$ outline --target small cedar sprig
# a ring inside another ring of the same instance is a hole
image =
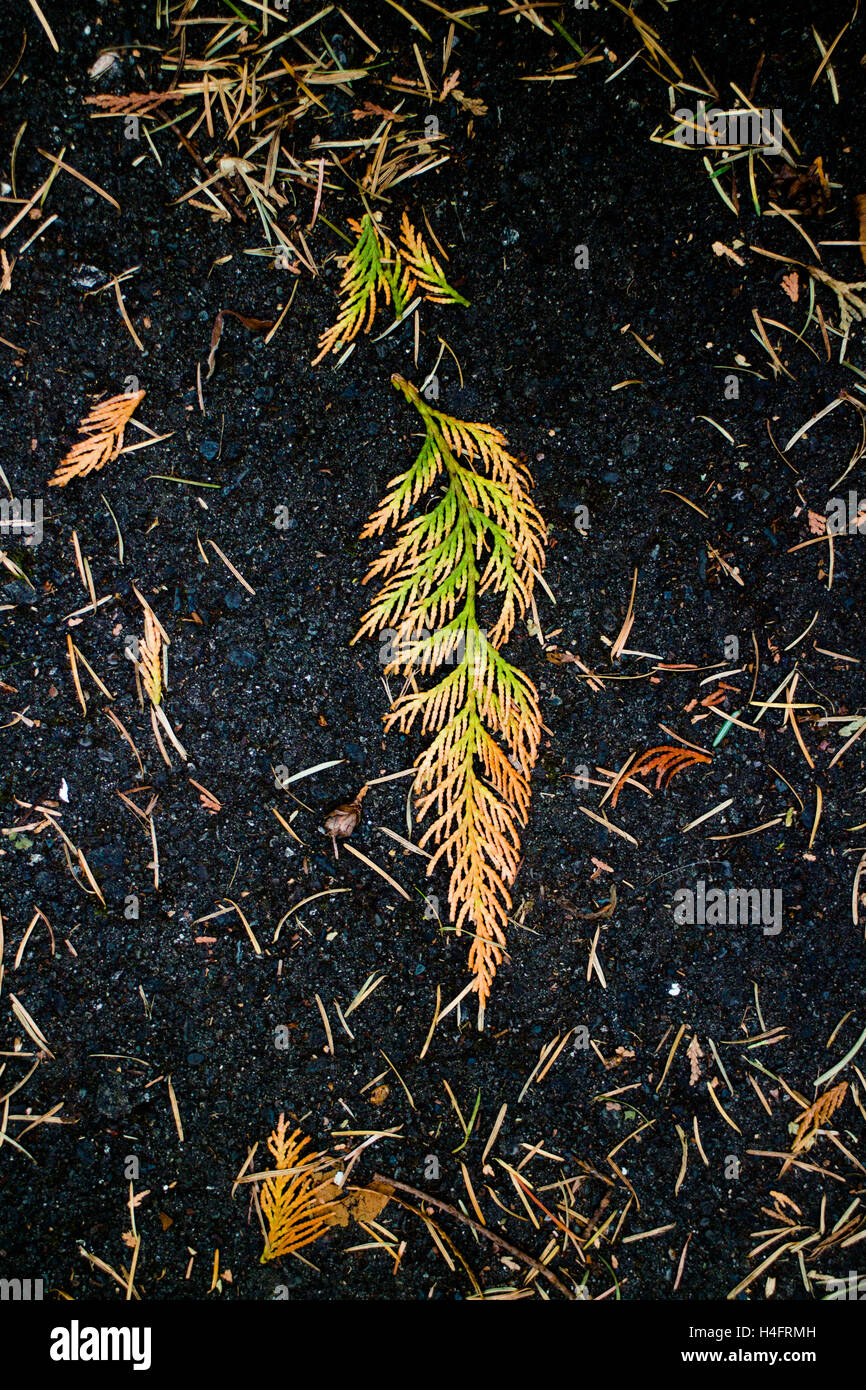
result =
[[[142,639],[136,639],[130,653],[136,673],[154,710],[161,706],[164,688],[164,675],[166,682],[168,673],[167,654],[171,644],[168,635],[152,608],[138,588],[133,583],[133,592],[142,607],[144,632]]]
[[[184,99],[186,93],[176,91],[163,91],[135,92],[125,95],[102,94],[90,95],[84,98],[85,103],[113,114],[125,114],[134,113],[142,115],[149,114],[164,103]]]
[[[359,221],[350,218],[349,226],[356,235],[356,243],[343,259],[343,275],[339,289],[340,307],[336,322],[322,333],[319,340],[319,351],[312,364],[316,365],[327,355],[348,345],[362,332],[369,333],[379,308],[380,297],[386,307],[393,306],[395,321],[404,313],[416,288],[420,286],[426,298],[434,302],[464,304],[469,303],[448,285],[440,265],[431,255],[422,237],[415,232],[405,212],[401,223],[402,253],[387,236],[377,220],[368,213]]]
[[[372,216],[366,213],[360,222],[350,218],[349,226],[357,235],[356,243],[344,259],[344,270],[339,292],[341,302],[337,321],[320,336],[319,352],[311,365],[316,365],[329,353],[349,344],[361,330],[369,334],[378,309],[378,295],[382,296],[386,306],[393,302],[395,317],[399,318],[410,299],[410,274],[396,251]]]
[[[430,674],[449,668],[435,686],[401,693],[385,717],[386,728],[435,736],[416,762],[414,792],[419,818],[435,813],[419,844],[434,843],[428,874],[444,859],[450,870],[449,909],[456,930],[469,929],[473,938],[469,958],[479,1002],[479,1028],[505,944],[510,894],[520,861],[519,829],[528,821],[531,772],[537,756],[542,722],[536,689],[529,678],[505,659],[500,650],[530,605],[535,577],[544,566],[545,524],[530,498],[532,481],[527,469],[507,451],[505,437],[491,426],[460,421],[428,406],[414,385],[395,375],[391,381],[422,417],[426,436],[414,464],[390,483],[388,493],[361,533],[367,539],[395,527],[399,538],[375,560],[365,578],[385,581],[352,642],[381,631],[391,635],[391,659],[385,673]],[[483,632],[476,605],[483,594],[497,597],[499,610],[491,630]],[[432,493],[428,511],[415,514],[421,497]]]
[[[339,1216],[334,1204],[324,1197],[333,1191],[333,1179],[338,1165],[326,1155],[318,1152],[303,1153],[311,1141],[296,1128],[289,1134],[285,1116],[281,1113],[276,1127],[267,1141],[277,1174],[266,1178],[262,1193],[261,1205],[266,1224],[265,1246],[261,1259],[262,1264],[284,1257],[319,1239],[329,1227],[337,1223]]]
[[[98,403],[80,423],[78,432],[83,436],[70,449],[48,482],[49,486],[65,486],[74,479],[99,470],[119,455],[122,448],[125,428],[146,393],[143,389],[133,393],[120,395]]]
[[[426,244],[422,235],[416,232],[409,219],[408,214],[404,211],[401,222],[401,240],[406,261],[427,299],[434,303],[468,305],[468,301],[449,285],[439,262],[433,257]]]
[[[792,1156],[810,1148],[819,1129],[825,1125],[844,1102],[848,1088],[848,1083],[844,1081],[822,1094],[815,1102],[804,1110],[796,1123],[796,1132],[792,1148]]]
[[[613,783],[609,793],[611,807],[615,808],[620,793],[627,781],[638,775],[643,775],[656,770],[656,788],[666,788],[675,775],[689,766],[697,764],[709,764],[713,761],[710,756],[696,750],[674,746],[660,746],[646,751],[633,763],[626,765]]]
[[[139,660],[137,668],[141,676],[144,689],[154,707],[160,706],[162,698],[162,638],[155,616],[150,608],[146,608],[144,614],[144,638],[138,643]]]

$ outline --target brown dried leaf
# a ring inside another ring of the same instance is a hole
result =
[[[334,1220],[333,1224],[345,1227],[352,1221],[360,1223],[369,1222],[377,1218],[387,1205],[390,1199],[388,1194],[371,1189],[361,1188],[344,1193],[336,1184],[331,1184],[324,1194],[331,1202]]]
[[[866,194],[860,194],[855,200],[855,205],[858,217],[860,248],[862,259],[866,264]]]

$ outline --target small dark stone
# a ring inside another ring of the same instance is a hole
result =
[[[95,1100],[96,1107],[100,1114],[110,1119],[118,1119],[128,1114],[131,1108],[129,1094],[120,1076],[112,1075],[100,1082],[97,1090]]]
[[[15,604],[32,604],[39,598],[39,592],[22,581],[14,581],[3,586],[2,593],[5,602]]]
[[[255,652],[239,647],[235,646],[229,649],[228,656],[229,662],[238,669],[245,670],[253,669],[258,664],[259,658]]]

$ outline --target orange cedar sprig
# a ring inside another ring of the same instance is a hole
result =
[[[843,1081],[818,1097],[814,1103],[803,1111],[798,1120],[797,1129],[792,1148],[793,1156],[809,1148],[818,1130],[824,1126],[843,1103],[848,1089],[848,1083]]]
[[[110,398],[95,405],[79,426],[81,437],[68,452],[49,481],[49,486],[66,486],[71,480],[101,469],[118,455],[122,449],[125,428],[146,393],[143,389],[139,391]]]
[[[377,577],[385,581],[353,641],[383,631],[391,637],[391,654],[385,673],[428,674],[450,667],[438,684],[402,693],[385,717],[386,727],[435,735],[417,761],[414,789],[419,818],[435,815],[419,843],[435,845],[428,874],[444,859],[451,872],[449,887],[450,920],[473,935],[468,964],[476,977],[480,1027],[496,970],[503,957],[510,893],[520,863],[520,828],[527,823],[530,798],[529,779],[538,751],[542,720],[533,681],[507,661],[500,650],[530,605],[535,578],[544,565],[545,524],[530,498],[531,478],[526,468],[507,451],[504,435],[490,426],[457,420],[429,407],[412,384],[395,375],[393,383],[422,417],[426,436],[414,464],[391,482],[388,494],[361,533],[366,538],[396,527],[398,538],[371,566],[364,582]],[[492,629],[482,632],[476,603],[483,593],[500,600]],[[423,514],[411,515],[423,496],[432,492],[431,505]]]
[[[338,1164],[326,1155],[318,1152],[303,1153],[311,1141],[297,1129],[289,1134],[285,1116],[281,1113],[277,1126],[267,1141],[277,1172],[265,1180],[261,1204],[267,1226],[266,1241],[261,1263],[281,1258],[317,1240],[338,1219],[334,1204],[326,1199],[333,1190],[333,1179]]]
[[[701,763],[709,764],[713,761],[710,756],[704,753],[675,746],[661,746],[644,752],[633,764],[627,764],[612,785],[610,796],[611,807],[615,807],[621,790],[627,781],[636,775],[644,775],[653,771],[657,771],[656,788],[665,788],[676,775],[688,766]]]
[[[407,214],[404,210],[401,221],[401,240],[405,258],[427,299],[434,303],[468,305],[468,301],[459,294],[448,282],[441,264],[432,255],[422,235],[414,229]]]

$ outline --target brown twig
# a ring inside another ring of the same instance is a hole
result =
[[[189,140],[180,130],[175,129],[175,134],[180,142],[194,160],[202,173],[209,177],[211,172],[190,140]],[[229,208],[241,221],[246,222],[247,218],[246,214],[229,191],[223,180],[217,180],[217,186],[223,199]]]
[[[490,1229],[444,1201],[409,1185],[376,1173],[370,1185],[375,1188],[378,1184],[381,1190],[401,1191],[424,1203],[428,1203],[468,1225],[475,1231],[490,1240],[497,1248],[502,1249],[531,1267],[544,1277],[568,1300],[577,1301],[576,1297],[558,1277],[555,1273],[533,1257]]]

